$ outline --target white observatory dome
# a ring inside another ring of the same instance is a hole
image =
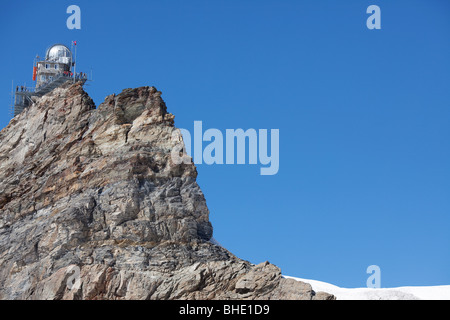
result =
[[[64,45],[60,44],[56,44],[47,49],[46,56],[46,60],[51,61],[53,61],[66,64],[70,64],[72,59],[72,54],[69,48]]]

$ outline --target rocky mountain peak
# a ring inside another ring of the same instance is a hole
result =
[[[254,265],[238,258],[225,249],[211,242],[212,230],[205,198],[196,181],[197,173],[194,164],[174,164],[171,160],[171,150],[182,140],[180,132],[174,125],[174,116],[168,112],[160,92],[153,87],[126,89],[117,95],[110,95],[97,107],[79,83],[58,88],[40,98],[12,120],[0,133],[0,299],[303,299],[332,299],[331,295],[314,292],[308,284],[281,277],[280,269],[269,263]],[[74,274],[80,279],[77,286],[69,285]]]

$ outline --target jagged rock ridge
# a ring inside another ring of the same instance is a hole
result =
[[[94,103],[79,84],[54,89],[12,120],[0,133],[0,299],[333,299],[331,295],[314,292],[308,284],[281,277],[280,269],[267,262],[255,266],[236,257],[223,248],[210,242],[212,231],[205,199],[196,181],[197,172],[194,164],[173,164],[169,153],[182,139],[179,130],[174,127],[174,116],[168,113],[160,92],[153,87],[144,87],[124,90],[118,95],[111,95],[96,109]],[[75,265],[79,270],[79,284],[74,286],[69,286]]]

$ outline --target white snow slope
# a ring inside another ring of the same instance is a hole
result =
[[[282,276],[285,278],[289,278],[310,284],[315,292],[323,291],[334,295],[337,300],[450,300],[450,285],[436,286],[414,286],[408,287],[386,288],[343,288],[327,283],[319,281],[286,276]]]

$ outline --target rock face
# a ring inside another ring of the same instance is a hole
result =
[[[29,108],[13,119],[0,133],[0,299],[334,299],[326,293],[316,294],[308,284],[281,277],[280,269],[267,262],[255,266],[236,257],[225,249],[209,241],[212,236],[212,227],[208,217],[209,213],[204,196],[196,182],[197,171],[193,163],[176,165],[171,158],[171,151],[182,142],[180,131],[174,127],[174,116],[168,113],[160,92],[153,87],[144,87],[124,90],[118,95],[111,95],[96,109],[92,100],[79,84],[58,88],[39,99]]]

